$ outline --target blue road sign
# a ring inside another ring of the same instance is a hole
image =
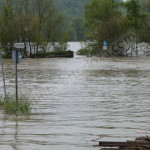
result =
[[[107,46],[107,41],[104,41],[103,44],[103,46]]]

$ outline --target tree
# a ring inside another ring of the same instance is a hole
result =
[[[141,6],[138,0],[129,0],[125,3],[126,9],[127,17],[130,21],[131,28],[132,27],[133,27],[136,37],[136,55],[138,56],[137,44],[138,36],[138,30],[140,30],[140,20],[144,18],[145,16],[146,15],[142,14],[141,10]]]
[[[82,17],[83,19],[84,5],[90,1],[88,0],[55,0],[54,2],[56,6],[60,11],[61,12],[69,19],[69,23],[77,17]]]
[[[118,40],[119,37],[120,39],[120,37],[128,32],[128,23],[129,25],[127,18],[123,17],[118,17],[120,18],[114,17],[105,22],[101,23],[98,27],[98,31],[95,37],[96,37],[97,40],[102,43],[105,39],[106,40],[109,42],[109,45],[116,40]]]
[[[29,49],[30,55],[31,57],[31,42],[36,41],[37,34],[37,30],[39,27],[39,18],[33,14],[33,12],[31,8],[32,8],[31,5],[32,7],[32,2],[29,0],[16,0],[14,3],[16,18],[16,22],[19,32],[19,41],[17,42],[24,42],[25,49],[24,50],[24,54],[26,57],[27,53],[26,46],[28,42],[29,46],[30,50]]]
[[[35,10],[34,14],[37,15],[38,19],[39,17],[39,26],[37,31],[36,44],[36,50],[38,55],[39,46],[41,42],[42,42],[44,37],[43,36],[42,32],[43,28],[43,25],[46,19],[46,16],[47,12],[51,6],[52,0],[33,0],[33,9]]]
[[[145,17],[140,20],[140,30],[139,28],[138,33],[140,41],[144,42],[148,42],[149,44],[150,40],[150,20],[149,22],[150,18],[150,1],[144,0],[143,0],[141,4],[141,10],[144,15],[145,13]]]
[[[103,52],[102,47],[102,42],[105,40],[107,40],[109,44],[110,48],[109,51],[111,51],[111,47],[113,43],[117,39],[127,32],[128,30],[128,21],[122,14],[121,7],[121,1],[115,0],[90,0],[90,3],[85,6],[85,21],[86,33],[86,37],[91,40],[95,42],[92,42],[95,44],[98,49],[93,51],[98,52],[98,53]],[[121,52],[118,52],[119,54],[116,53],[112,55],[120,55]]]
[[[15,42],[24,42],[25,47],[24,52],[24,56],[28,53],[26,49],[26,44],[29,43],[30,51],[29,49],[30,55],[31,56],[32,55],[31,44],[34,42],[36,45],[36,52],[34,48],[34,53],[38,53],[39,51],[39,46],[45,45],[46,43],[59,41],[65,32],[66,31],[62,32],[62,25],[63,19],[62,15],[58,12],[53,3],[53,0],[14,0],[16,1],[9,0],[5,0],[3,3],[1,16],[0,17],[0,42],[2,46],[2,48],[6,50],[6,46],[7,48],[7,52],[11,53],[13,46]]]
[[[75,18],[72,22],[72,26],[75,30],[76,32],[76,40],[79,41],[83,40],[84,38],[84,33],[83,22],[83,18],[79,17]]]
[[[14,23],[12,19],[13,12],[13,8],[11,7],[8,8],[6,5],[2,8],[2,11],[0,19],[0,41],[2,49],[5,50],[6,54],[6,55],[11,56],[11,55],[13,48],[13,44],[16,38],[16,33],[17,33],[16,29],[14,25]]]
[[[45,16],[46,18],[44,26],[45,30],[45,37],[46,41],[51,42],[49,41],[54,42],[58,42],[58,41],[62,35],[61,31],[64,17],[65,16],[61,15],[53,5],[50,5],[49,9],[47,10],[47,14]]]
[[[119,9],[119,3],[114,0],[90,0],[90,3],[85,5],[85,24],[86,32],[86,36],[92,37],[92,34],[94,37],[96,33],[97,35],[97,29],[100,24],[107,21],[113,17],[114,16],[118,17],[121,16],[121,11]]]
[[[131,21],[131,24],[136,30],[139,25],[139,22],[142,15],[141,12],[141,8],[140,4],[138,0],[129,0],[125,3],[126,9],[126,11],[128,19]]]

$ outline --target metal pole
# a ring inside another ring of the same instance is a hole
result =
[[[16,56],[15,69],[15,76],[16,90],[16,104],[18,104],[18,75],[16,74],[18,74],[17,70],[18,56],[18,50],[16,50]]]
[[[7,99],[6,88],[5,81],[4,70],[3,66],[2,53],[0,52],[1,65],[2,70],[2,74],[4,87],[5,100],[6,104],[7,103]]]
[[[137,34],[138,28],[136,26],[136,55],[138,58],[138,52],[137,47],[138,49],[137,42]]]

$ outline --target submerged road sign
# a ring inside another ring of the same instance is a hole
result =
[[[22,55],[20,51],[13,51],[12,54],[12,59],[15,64],[16,62],[16,60],[18,64],[19,63],[20,63],[22,59]],[[17,54],[17,60],[16,59],[16,52]]]
[[[25,46],[24,43],[15,43],[14,46],[16,48],[22,48],[22,50]]]

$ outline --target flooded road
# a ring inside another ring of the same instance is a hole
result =
[[[90,141],[100,135],[104,136],[104,140],[117,140],[122,141],[128,139],[133,139],[137,136],[142,136],[135,132],[141,130],[150,130],[150,66],[150,57],[132,58],[89,58],[76,56],[75,58],[71,59],[64,58],[58,59],[28,59],[24,60],[18,65],[19,71],[18,75],[19,79],[19,94],[28,98],[32,104],[32,115],[25,117],[21,116],[17,117],[12,115],[7,115],[0,111],[0,149],[5,150],[86,150],[97,150],[100,148],[93,147],[94,143]],[[11,95],[15,93],[14,78],[14,65],[11,60],[5,60],[4,68],[5,68],[7,92]],[[1,75],[0,76],[0,94],[3,94]]]

